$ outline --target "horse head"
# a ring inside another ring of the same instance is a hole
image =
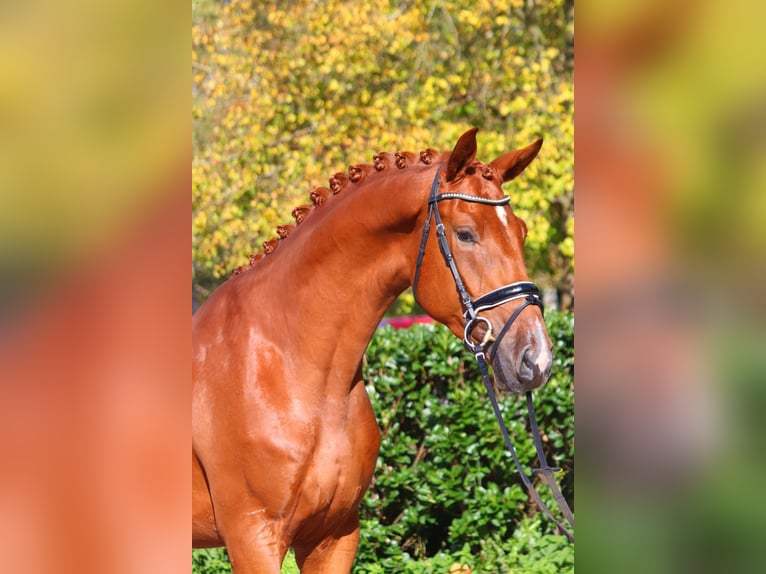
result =
[[[514,214],[500,186],[520,174],[538,154],[542,144],[541,138],[524,148],[506,153],[486,165],[476,160],[476,127],[463,134],[448,157],[436,172],[427,213],[424,217],[420,256],[414,273],[413,286],[419,304],[433,317],[444,324],[476,351],[487,352],[495,372],[495,380],[500,387],[515,393],[527,391],[543,385],[549,377],[552,360],[552,346],[543,321],[542,306],[537,289],[529,280],[524,262],[523,247],[527,232],[526,224]],[[436,235],[436,240],[428,241],[428,235]]]

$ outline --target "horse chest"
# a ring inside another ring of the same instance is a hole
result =
[[[315,513],[328,513],[331,509],[342,510],[353,507],[360,492],[364,461],[357,458],[349,448],[347,442],[340,439],[336,444],[327,444],[317,450],[308,466],[301,494],[304,504]]]
[[[313,453],[307,467],[304,495],[315,499],[319,507],[327,506],[331,504],[343,506],[357,503],[361,488],[367,486],[375,463],[377,452],[377,443],[373,437],[364,436],[357,428],[352,434],[348,431],[323,432]]]
[[[345,425],[328,424],[320,426],[316,445],[307,462],[300,486],[299,499],[295,514],[296,522],[303,524],[321,523],[325,525],[348,519],[351,515],[356,516],[361,499],[369,484],[376,461],[379,443],[379,432],[372,412],[362,411],[348,418]]]

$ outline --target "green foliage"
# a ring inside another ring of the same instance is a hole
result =
[[[228,574],[232,572],[231,566],[226,548],[212,548],[210,549],[196,549],[192,551],[192,570],[193,574]],[[291,550],[285,559],[281,570],[281,574],[300,574]]]
[[[515,210],[529,224],[528,259],[531,275],[544,286],[561,287],[571,270],[573,251],[573,102],[571,40],[572,15],[565,0],[546,2],[515,0],[382,1],[342,0],[281,2],[232,0],[226,3],[193,3],[192,51],[193,189],[193,274],[201,298],[272,235],[277,224],[289,222],[291,208],[308,202],[308,191],[351,163],[370,161],[374,152],[434,148],[447,152],[462,132],[472,125],[480,126],[480,158],[487,160],[542,136],[547,140],[539,157],[518,180],[507,186]]]
[[[512,571],[517,563],[526,572],[547,572],[528,568],[527,562],[537,560],[541,555],[529,540],[542,539],[562,566],[571,565],[572,553],[563,536],[555,535],[547,521],[531,527],[524,517],[537,512],[518,477],[489,404],[473,356],[464,349],[461,342],[444,327],[427,325],[399,331],[388,328],[379,331],[368,349],[365,377],[383,436],[374,483],[362,506],[362,538],[355,572],[379,572],[400,571],[396,565],[446,555],[487,572]],[[557,477],[567,499],[573,496],[574,431],[573,422],[573,315],[548,311],[546,318],[555,351],[553,374],[548,384],[536,393],[537,411],[549,459],[566,470]],[[530,466],[537,459],[528,429],[523,398],[506,397],[500,406],[521,460]],[[518,541],[521,536],[536,549],[527,556]],[[548,492],[542,489],[543,500],[555,507]]]
[[[360,510],[362,534],[354,572],[369,574],[401,572],[422,574],[456,572],[461,564],[472,568],[474,572],[548,574],[573,571],[573,547],[540,515],[521,483],[506,448],[473,359],[457,338],[441,325],[418,325],[406,330],[380,329],[369,346],[364,368],[367,387],[382,433],[381,449],[372,485]],[[548,311],[545,318],[554,348],[554,369],[549,383],[534,393],[538,416],[549,461],[565,469],[557,478],[568,501],[573,501],[574,449],[573,400],[574,355],[574,320],[572,314]],[[523,399],[509,396],[501,399],[501,408],[521,461],[528,469],[537,462]],[[200,556],[195,558],[195,573],[215,574],[226,570],[215,570]],[[552,508],[556,508],[547,489],[540,487],[541,496]]]
[[[196,549],[192,551],[192,572],[195,574],[227,574],[232,572],[231,566],[226,548],[212,548],[210,549]]]

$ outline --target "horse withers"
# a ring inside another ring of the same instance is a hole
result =
[[[251,256],[251,263],[218,288],[193,316],[192,478],[194,547],[227,546],[235,573],[277,573],[289,547],[303,573],[342,573],[351,571],[359,537],[359,505],[372,477],[380,441],[379,429],[360,374],[363,354],[387,308],[402,291],[416,283],[416,297],[425,311],[471,345],[487,345],[498,386],[516,394],[541,386],[547,379],[552,361],[551,346],[539,307],[532,305],[507,322],[523,302],[509,298],[480,309],[470,328],[466,329],[466,301],[459,294],[477,298],[528,281],[522,250],[527,228],[513,212],[500,186],[520,174],[540,151],[542,140],[483,164],[476,160],[476,128],[462,134],[451,153],[440,154],[433,150],[376,154],[372,163],[353,166],[311,193],[312,203],[293,210],[297,225],[279,226],[279,237],[264,243],[265,255]],[[433,189],[439,191],[438,225],[431,225]],[[454,270],[446,265],[442,253],[447,247]],[[493,341],[493,333],[502,328],[504,338]]]

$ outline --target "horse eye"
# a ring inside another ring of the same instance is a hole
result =
[[[455,231],[458,240],[463,243],[476,243],[477,239],[472,231],[468,229],[459,229]]]

